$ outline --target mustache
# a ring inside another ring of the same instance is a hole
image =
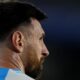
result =
[[[42,65],[45,61],[45,57],[42,57],[40,61],[41,64],[42,62]]]

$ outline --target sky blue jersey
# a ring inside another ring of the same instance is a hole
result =
[[[0,80],[36,80],[32,78],[22,72],[18,69],[14,69],[4,68],[0,68]]]

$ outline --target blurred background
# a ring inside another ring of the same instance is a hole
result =
[[[26,0],[24,1],[28,1],[33,3],[40,8],[45,12],[47,13],[48,17],[48,19],[44,20],[42,23],[42,25],[46,33],[45,42],[50,52],[50,55],[48,57],[44,66],[44,72],[42,77],[41,80],[75,80],[73,79],[78,80],[80,80],[80,1],[78,0]]]
[[[50,52],[50,54],[47,59],[44,65],[43,75],[40,80],[75,80],[73,79],[78,80],[80,80],[80,64],[79,66],[80,62],[80,1],[78,0],[18,0],[21,1],[25,1],[25,2],[27,1],[33,3],[40,8],[45,12],[47,13],[48,17],[49,18],[41,22],[42,25],[46,33],[45,42]]]

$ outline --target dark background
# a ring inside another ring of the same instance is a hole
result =
[[[42,23],[42,25],[46,33],[46,35],[45,42],[50,52],[50,54],[47,59],[44,65],[43,76],[42,75],[41,80],[80,80],[80,65],[79,67],[80,61],[80,1],[78,0],[19,0],[22,1],[26,1],[34,3],[34,4],[40,8],[45,12],[47,13],[48,17],[48,19],[44,20]]]
[[[43,21],[42,24],[43,27],[46,33],[46,35],[45,42],[50,52],[50,54],[47,59],[44,66],[44,73],[41,79],[42,80],[75,80],[73,79],[78,80],[80,80],[80,65],[79,67],[80,61],[80,1],[76,0],[55,0],[57,1],[53,0],[20,0],[22,1],[26,1],[31,2],[33,3],[47,13],[48,17],[48,19]]]

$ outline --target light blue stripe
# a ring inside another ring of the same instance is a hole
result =
[[[7,74],[9,69],[5,68],[0,68],[0,80],[5,80]]]

